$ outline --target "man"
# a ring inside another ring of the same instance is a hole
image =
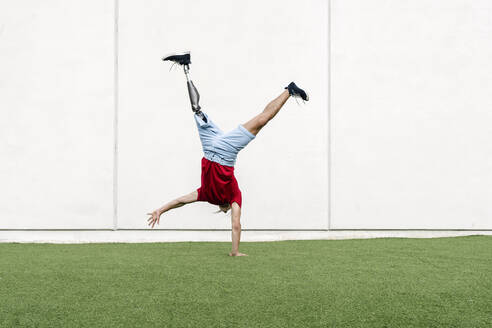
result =
[[[208,115],[201,111],[199,104],[199,93],[189,77],[190,53],[166,56],[163,61],[169,61],[182,66],[185,72],[190,100],[202,145],[204,156],[202,160],[201,187],[187,194],[169,202],[153,212],[149,213],[148,223],[152,228],[159,223],[162,214],[172,209],[197,201],[206,201],[219,207],[220,211],[225,213],[231,208],[232,238],[232,249],[229,256],[247,256],[239,251],[241,228],[240,221],[242,201],[241,191],[234,175],[234,166],[238,152],[246,146],[258,133],[280,110],[290,96],[299,97],[308,102],[308,95],[292,81],[280,95],[269,103],[263,111],[244,124],[240,125],[232,131],[225,133],[212,121]]]

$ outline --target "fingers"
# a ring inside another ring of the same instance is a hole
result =
[[[147,219],[148,225],[149,227],[150,225],[152,229],[153,228],[156,222],[157,220],[158,222],[158,218],[159,216],[154,212],[150,212],[152,213],[147,213],[147,215],[151,215],[152,216]]]
[[[154,220],[152,222],[152,228],[154,228],[155,224],[158,223],[159,220],[158,217],[154,217]]]
[[[147,219],[148,225],[149,227],[150,225],[153,229],[156,224],[159,225],[160,223],[160,216],[157,210],[156,211],[149,213],[146,214],[152,216]]]
[[[236,253],[231,252],[230,251],[229,256],[237,257],[235,256],[247,256],[249,255],[242,253],[238,253],[240,252]]]

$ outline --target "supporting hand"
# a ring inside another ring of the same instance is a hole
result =
[[[231,252],[230,251],[229,256],[249,256],[246,254],[238,252],[236,253]]]

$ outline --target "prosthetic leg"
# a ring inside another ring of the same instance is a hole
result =
[[[199,100],[200,96],[196,88],[191,80],[189,76],[189,64],[191,64],[191,57],[189,52],[186,52],[182,54],[175,54],[162,58],[163,61],[168,61],[173,62],[173,65],[176,64],[183,66],[184,72],[186,76],[187,82],[187,86],[190,100],[193,112],[205,122],[207,123],[207,119],[205,115],[201,112],[199,104]]]
[[[207,123],[207,119],[203,113],[200,109],[199,102],[200,96],[189,75],[189,65],[187,64],[183,65],[184,71],[187,81],[187,86],[190,100],[192,109],[193,112],[200,117],[203,121]]]

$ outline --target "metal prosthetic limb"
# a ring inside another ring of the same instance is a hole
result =
[[[200,117],[203,121],[207,123],[207,119],[203,113],[200,109],[199,102],[200,96],[197,90],[189,76],[189,65],[185,65],[183,66],[187,81],[187,86],[190,100],[193,112]]]

